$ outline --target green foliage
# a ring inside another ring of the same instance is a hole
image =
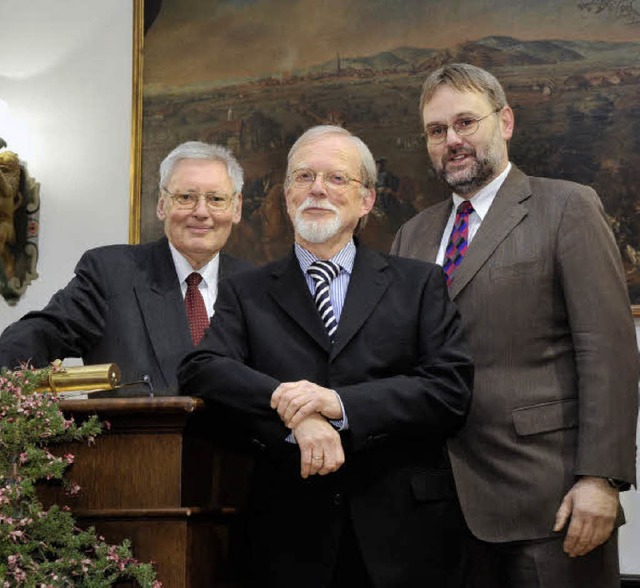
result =
[[[65,418],[58,405],[58,398],[49,392],[35,392],[54,367],[42,370],[0,371],[0,585],[4,588],[19,587],[32,588],[106,588],[120,581],[134,580],[143,588],[160,588],[152,565],[139,562],[132,557],[130,542],[125,541],[120,545],[109,545],[91,528],[85,530],[77,528],[69,508],[54,506],[46,510],[37,498],[36,483],[42,480],[64,480],[68,494],[78,493],[79,487],[62,476],[74,459],[72,453],[57,458],[47,448],[56,443],[85,440],[91,444],[103,428],[96,416],[80,424]]]

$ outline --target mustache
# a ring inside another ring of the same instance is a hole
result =
[[[337,214],[338,210],[337,207],[330,203],[325,200],[313,198],[314,197],[307,197],[303,203],[298,207],[298,214],[310,208],[317,208],[331,211]]]
[[[443,155],[443,160],[447,160],[451,157],[462,154],[474,156],[476,155],[476,150],[472,147],[468,147],[458,147],[448,148],[447,150]]]

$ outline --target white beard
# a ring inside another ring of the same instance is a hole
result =
[[[320,202],[310,197],[305,200],[298,209],[293,222],[296,234],[300,236],[305,241],[316,244],[323,243],[331,239],[339,232],[342,227],[342,221],[338,209],[334,206],[327,202]],[[334,214],[331,218],[319,220],[310,220],[304,219],[302,215],[303,211],[311,207],[332,211]]]

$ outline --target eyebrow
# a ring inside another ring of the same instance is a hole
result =
[[[454,121],[465,117],[479,117],[476,113],[469,111],[465,111],[456,114],[453,119]],[[425,128],[431,126],[437,126],[446,125],[449,123],[437,121],[432,121],[434,122],[429,122],[425,124]]]

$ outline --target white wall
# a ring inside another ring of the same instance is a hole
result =
[[[128,241],[130,132],[131,110],[132,0],[0,0],[0,22],[2,26],[2,50],[0,54],[0,99],[8,104],[11,118],[7,121],[0,110],[0,134],[28,165],[30,173],[41,183],[40,258],[37,267],[40,277],[35,280],[15,307],[10,307],[0,298],[0,331],[28,311],[43,307],[54,292],[68,282],[81,252],[93,246]],[[636,545],[640,547],[640,494],[634,491],[622,496],[630,523],[621,529],[621,566],[623,572],[640,574]],[[635,320],[640,341],[640,319]]]
[[[0,0],[0,21],[2,25],[2,49],[0,53],[0,99],[8,103],[9,121],[0,111],[0,134],[28,165],[29,172],[41,185],[39,278],[33,282],[15,307],[10,307],[0,297],[0,331],[29,310],[44,306],[53,293],[69,281],[81,252],[93,246],[128,241],[130,131],[131,125],[133,0],[30,0],[26,1]]]
[[[640,575],[640,559],[638,555],[640,552],[640,493],[636,488],[622,494],[622,502],[625,512],[627,520],[627,524],[622,527],[620,531],[620,561],[622,573],[635,574]],[[640,319],[636,319],[636,331],[637,339],[640,343]],[[640,425],[639,427],[636,446],[640,446]],[[637,463],[638,478],[640,484],[640,464]]]

